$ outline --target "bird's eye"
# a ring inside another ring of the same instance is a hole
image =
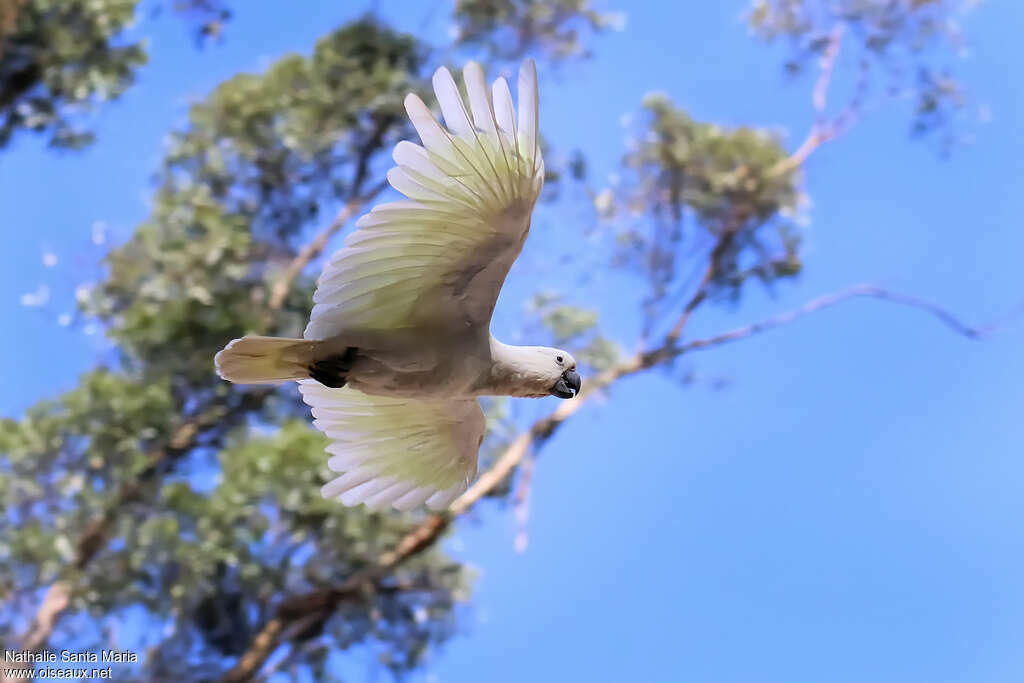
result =
[[[556,356],[556,360],[558,363],[562,363],[564,360],[563,356],[559,355],[560,356]]]

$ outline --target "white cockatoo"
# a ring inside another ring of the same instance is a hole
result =
[[[404,104],[423,146],[402,140],[394,149],[395,166],[387,175],[390,184],[409,199],[378,205],[365,215],[325,267],[319,279],[310,320],[301,339],[248,336],[230,342],[214,359],[219,376],[232,382],[254,384],[297,380],[304,401],[311,406],[315,425],[330,438],[328,466],[339,475],[321,488],[323,496],[350,505],[412,509],[424,503],[435,509],[445,508],[466,489],[476,474],[479,447],[484,437],[485,421],[477,396],[572,398],[582,386],[573,355],[557,348],[505,345],[489,334],[490,321],[500,289],[529,232],[532,211],[543,184],[544,168],[538,141],[538,90],[535,64],[528,59],[519,70],[517,116],[507,81],[499,77],[488,91],[481,66],[471,62],[463,69],[468,108],[449,70],[440,67],[432,79],[445,124],[442,128],[418,95],[408,94]]]

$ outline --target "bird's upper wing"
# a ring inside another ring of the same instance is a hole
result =
[[[336,498],[346,505],[365,503],[373,509],[391,505],[400,510],[409,510],[424,503],[435,509],[445,508],[466,489],[476,473],[478,452],[485,430],[485,419],[477,399],[411,399],[371,396],[349,388],[332,389],[312,380],[298,382],[304,401],[311,406],[315,425],[333,441],[326,449],[332,456],[328,461],[329,469],[342,474],[321,488],[324,498]]]
[[[481,67],[471,62],[462,71],[469,99],[468,109],[451,74],[443,67],[434,74],[433,84],[447,128],[442,128],[419,97],[410,93],[404,104],[424,146],[405,141],[398,143],[392,156],[398,165],[387,174],[390,184],[409,199],[379,205],[357,222],[358,227],[325,267],[318,283],[311,319],[304,333],[307,339],[327,339],[347,329],[391,329],[399,327],[464,330],[474,325],[488,325],[500,288],[529,231],[531,212],[542,187],[544,171],[538,140],[538,103],[536,69],[531,59],[526,61],[519,72],[517,118],[507,82],[499,77],[488,92]]]

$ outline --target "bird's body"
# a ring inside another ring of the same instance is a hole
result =
[[[469,328],[462,334],[446,335],[442,332],[422,331],[407,343],[379,348],[360,347],[348,376],[347,385],[366,394],[412,398],[432,397],[436,398],[463,397],[486,395],[483,384],[491,365],[487,341],[475,329]]]
[[[567,352],[547,347],[505,345],[490,335],[490,320],[500,289],[529,232],[532,211],[543,182],[543,166],[537,136],[537,92],[535,66],[529,60],[520,72],[518,121],[504,78],[488,93],[480,67],[470,62],[464,70],[469,110],[447,69],[434,74],[434,87],[448,130],[441,127],[416,95],[407,96],[406,108],[424,146],[399,142],[388,181],[410,199],[379,205],[359,220],[357,229],[323,269],[314,298],[314,307],[303,340],[250,336],[232,341],[216,358],[218,373],[237,383],[275,383],[296,379],[319,427],[332,439],[330,468],[342,474],[323,487],[323,494],[349,504],[388,505],[407,510],[425,502],[435,508],[447,506],[475,477],[477,453],[484,434],[484,420],[477,396],[572,397],[581,388],[575,362]]]

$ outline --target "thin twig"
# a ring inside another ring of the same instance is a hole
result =
[[[517,528],[514,543],[514,548],[517,553],[525,552],[529,540],[528,527],[530,496],[536,459],[528,454],[522,462],[519,468],[519,479],[514,500],[514,512]]]
[[[932,314],[943,324],[959,334],[973,340],[980,340],[990,336],[1001,324],[996,322],[976,327],[967,325],[945,309],[932,302],[916,297],[895,292],[871,284],[859,284],[843,290],[816,298],[797,308],[752,324],[736,328],[710,337],[694,340],[678,347],[676,355],[717,346],[752,336],[785,325],[810,314],[854,298],[875,298],[919,309]]]
[[[717,268],[717,260],[714,253],[721,251],[724,240],[720,240],[713,252],[707,268],[693,294],[684,307],[680,315],[671,328],[665,340],[669,345],[674,345],[680,338],[693,313],[706,298]]]
[[[844,24],[838,24],[833,30],[830,35],[828,44],[821,57],[819,75],[812,92],[812,104],[818,115],[820,121],[823,121],[827,102],[827,94],[838,56],[845,28]]]
[[[708,265],[699,283],[666,337],[663,345],[667,347],[674,346],[681,337],[685,327],[694,312],[708,295],[712,284],[721,267],[722,260],[733,244],[736,235],[741,229],[748,218],[744,215],[737,215],[732,219],[731,223],[724,232],[720,234],[708,257]]]
[[[831,83],[839,52],[844,31],[844,25],[840,24],[834,28],[830,35],[829,42],[821,57],[819,74],[812,91],[812,105],[816,114],[815,121],[801,145],[789,156],[779,162],[767,172],[770,177],[784,175],[802,166],[810,155],[820,146],[838,136],[846,128],[826,122],[825,117],[828,90]],[[846,109],[837,119],[846,117]]]

